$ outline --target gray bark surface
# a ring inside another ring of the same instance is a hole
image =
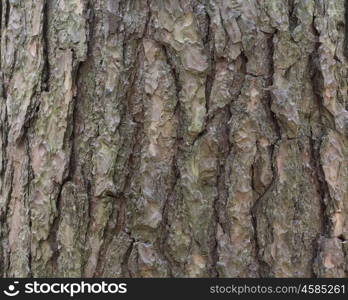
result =
[[[346,7],[343,0],[28,0],[1,0],[0,125],[0,276],[7,277],[348,277],[348,79]]]

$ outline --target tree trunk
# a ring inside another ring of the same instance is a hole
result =
[[[2,0],[1,4],[0,185],[0,272],[3,277],[310,277],[348,277],[348,72],[345,0],[7,0]]]

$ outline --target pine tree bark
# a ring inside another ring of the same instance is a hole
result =
[[[344,0],[85,0],[1,0],[0,181],[0,273],[2,277],[286,277],[344,277],[348,275],[348,78],[346,9]]]

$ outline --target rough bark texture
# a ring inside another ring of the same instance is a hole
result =
[[[345,0],[19,0],[1,0],[0,179],[0,277],[122,277],[344,277],[348,275],[348,63],[348,32]]]

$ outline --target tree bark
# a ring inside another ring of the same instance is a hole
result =
[[[318,277],[344,277],[348,275],[348,78],[346,8],[343,0],[13,0],[1,0],[0,181],[0,273],[2,277]]]

